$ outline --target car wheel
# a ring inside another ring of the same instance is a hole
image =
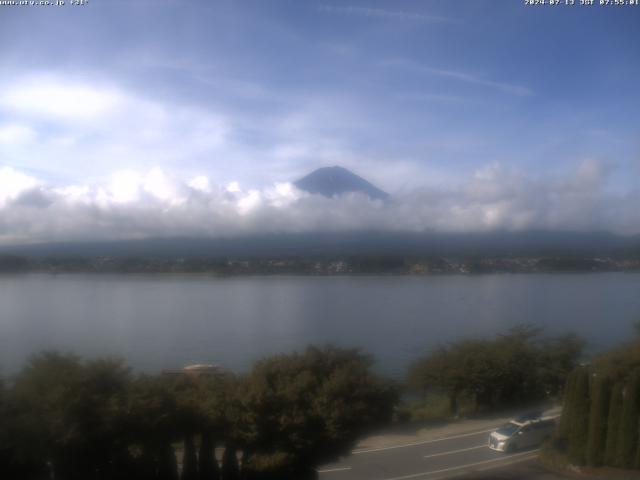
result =
[[[506,447],[505,452],[510,453],[512,453],[516,451],[517,449],[517,445],[514,443],[510,443],[507,445],[507,449]]]

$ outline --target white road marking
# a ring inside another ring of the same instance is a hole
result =
[[[507,457],[487,460],[470,464],[463,465],[437,470],[424,472],[402,476],[389,478],[384,480],[404,480],[427,476],[427,475],[431,475],[459,470],[464,470],[468,468],[497,462],[504,462],[495,466],[498,467],[505,466],[527,460],[527,459],[536,457],[538,450],[511,455]],[[504,461],[517,457],[521,457],[525,455],[529,456],[525,458],[519,458],[515,461],[507,462]],[[447,478],[445,477],[437,477],[440,478]]]
[[[433,443],[452,439],[468,437],[470,436],[491,432],[500,427],[498,426],[490,429],[463,434],[447,437],[430,440],[409,443],[384,447],[373,448],[369,449],[355,450],[351,452],[352,455],[389,450]],[[559,415],[544,417],[554,419],[558,418],[562,415],[558,414]]]
[[[472,471],[479,472],[486,471],[520,463],[529,460],[533,459],[537,457],[537,449],[535,454],[531,454],[533,455],[518,458],[514,460],[494,465],[491,465],[484,467],[477,468]],[[451,475],[445,475],[438,477],[433,477],[428,480],[445,480],[451,478]],[[454,474],[455,477],[459,474]]]
[[[351,470],[352,467],[336,467],[338,468],[333,468],[327,469],[317,470],[318,473],[329,473],[333,472],[346,471]]]
[[[352,455],[356,455],[366,453],[395,449],[421,445],[439,442],[454,439],[467,437],[477,435],[494,431],[498,427],[495,427],[490,429],[463,434],[435,439],[404,444],[385,447],[374,448],[362,450],[358,450],[352,451]]]
[[[457,453],[474,450],[484,448],[488,448],[487,444],[483,444],[481,445],[467,448],[456,450],[439,453],[429,455],[425,455],[424,458],[430,458],[442,456],[451,455]]]

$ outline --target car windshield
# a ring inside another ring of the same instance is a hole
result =
[[[502,426],[498,429],[495,431],[499,434],[506,436],[510,436],[512,435],[518,430],[519,426],[512,423],[509,423]]]

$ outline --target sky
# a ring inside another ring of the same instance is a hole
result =
[[[640,234],[640,46],[640,6],[528,6],[518,0],[324,1],[276,0],[89,0],[86,5],[8,5],[9,0],[0,3],[0,244],[171,236],[226,236],[267,233],[371,229],[403,231],[606,230],[621,234]],[[356,194],[328,200],[297,190],[292,182],[321,166],[345,166],[391,194],[389,202],[375,201]]]

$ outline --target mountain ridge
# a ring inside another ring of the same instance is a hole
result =
[[[319,168],[298,180],[294,182],[296,187],[311,194],[319,194],[329,198],[342,195],[348,193],[363,193],[373,199],[382,200],[389,198],[389,194],[385,192],[363,178],[355,174],[346,168],[337,166]]]
[[[217,238],[172,237],[131,240],[52,242],[47,243],[0,246],[0,255],[14,254],[39,257],[118,256],[216,257],[233,256],[249,256],[254,257],[277,256],[355,255],[438,255],[442,256],[489,255],[604,255],[640,256],[640,236],[622,236],[607,232],[565,232],[533,230],[524,232],[509,232],[505,231],[464,233],[362,231],[358,232],[317,232],[311,233],[246,235]]]

